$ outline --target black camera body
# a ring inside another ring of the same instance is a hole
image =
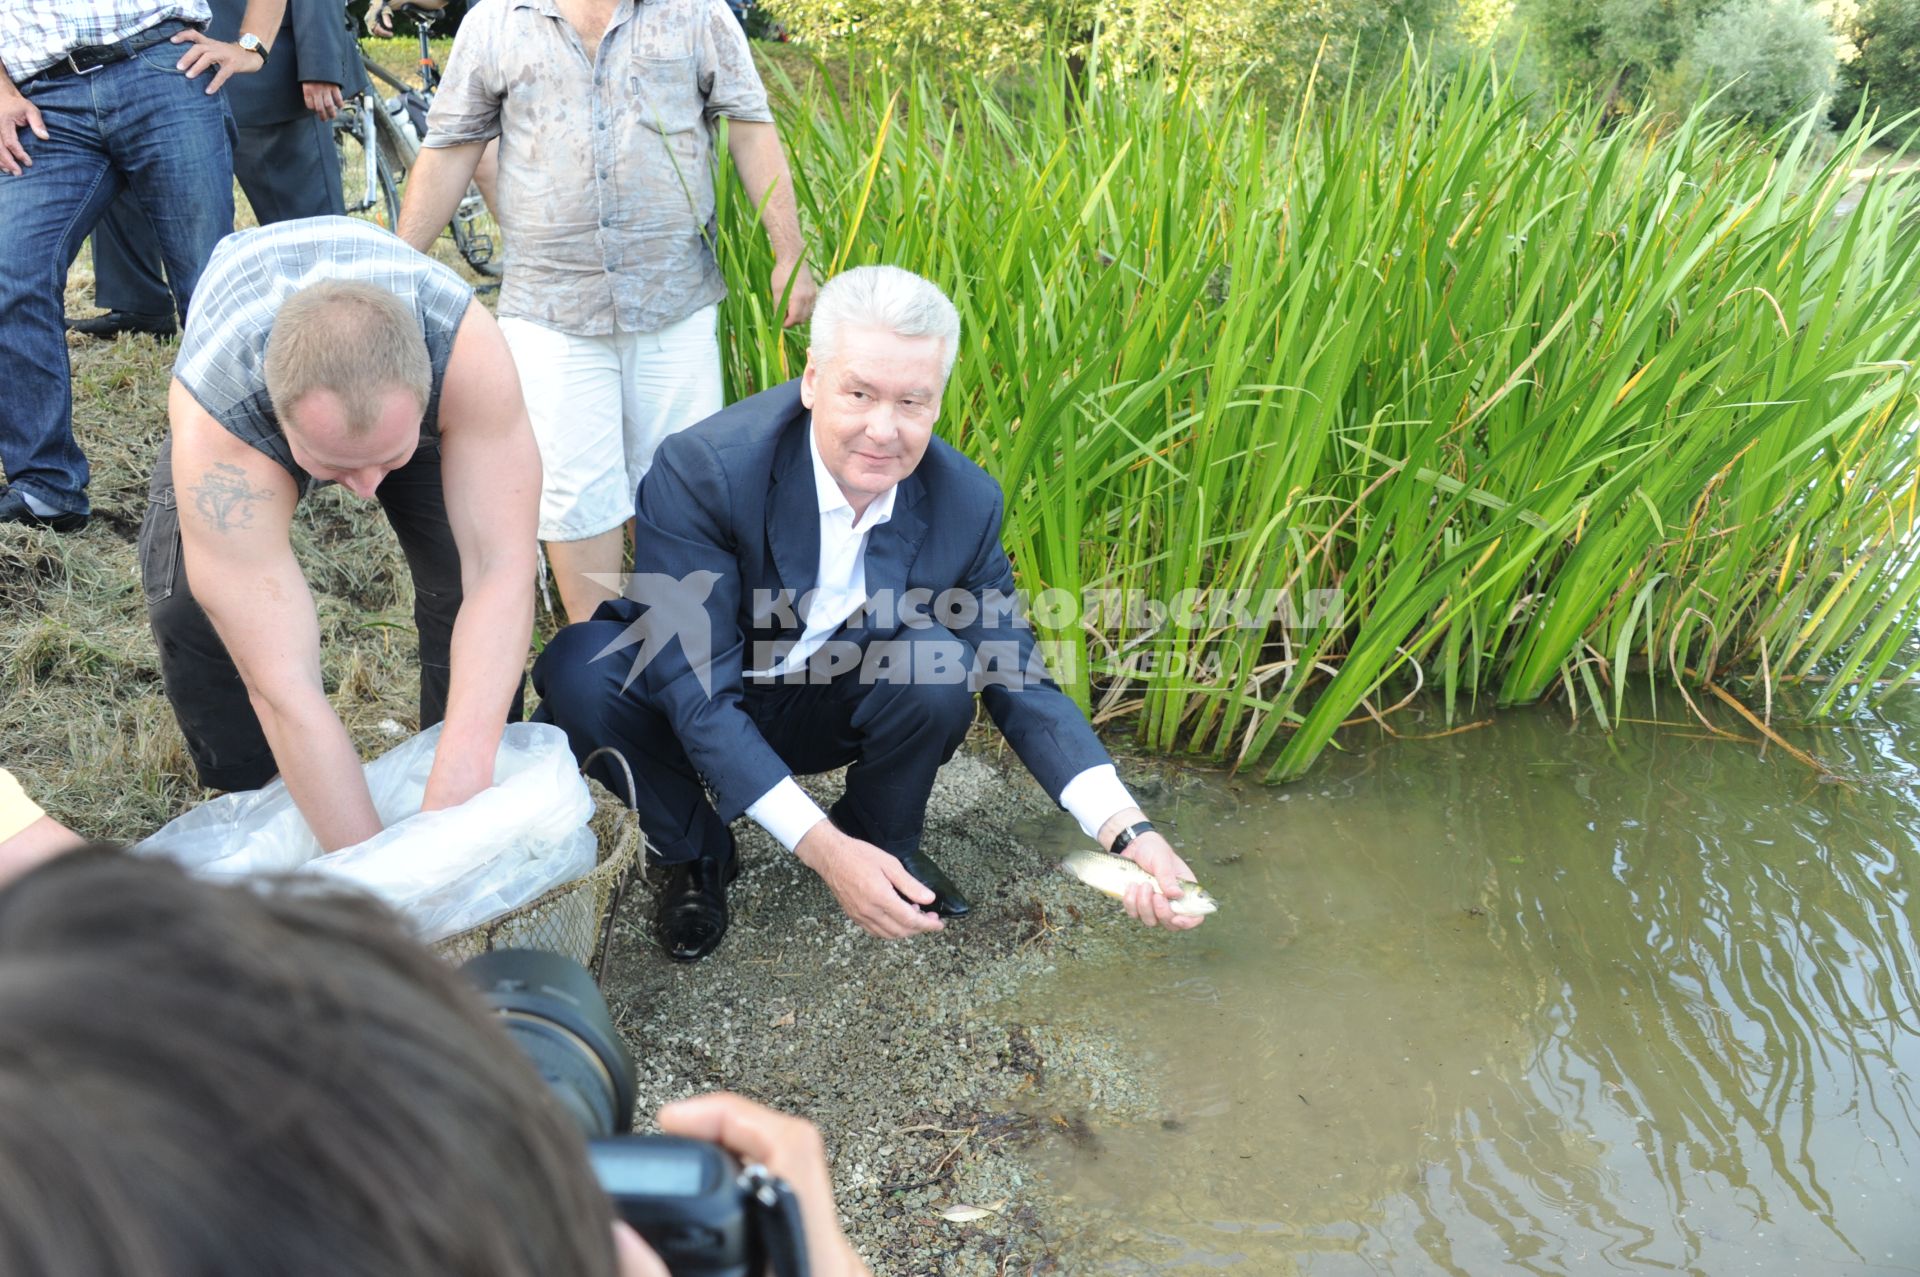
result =
[[[742,1167],[727,1151],[706,1142],[663,1135],[630,1135],[635,1098],[633,1061],[589,972],[555,952],[494,949],[471,959],[462,968],[541,1075],[554,1098],[586,1134],[594,1171],[619,1213],[661,1257],[675,1277],[807,1277],[807,1262],[798,1204],[789,1187],[759,1166]]]
[[[797,1207],[785,1185],[757,1167],[742,1168],[726,1151],[702,1141],[661,1135],[617,1137],[593,1140],[589,1147],[596,1174],[621,1215],[664,1260],[675,1277],[749,1277],[765,1272],[785,1274],[797,1271],[783,1249],[804,1257]]]

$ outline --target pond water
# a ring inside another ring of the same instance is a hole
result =
[[[1074,1273],[1360,1274],[1677,1272],[1706,1275],[1920,1273],[1920,900],[1920,700],[1896,716],[1783,734],[1826,764],[1826,775],[1773,749],[1708,738],[1682,721],[1625,725],[1610,736],[1549,711],[1502,712],[1494,725],[1445,739],[1399,741],[1324,760],[1308,780],[1280,789],[1211,777],[1180,786],[1154,809],[1223,909],[1195,934],[1137,936],[1103,960],[1069,963],[1021,1008],[1032,1018],[1113,1032],[1149,1062],[1168,1106],[1140,1120],[1107,1120],[1043,1153],[1050,1184],[1085,1222],[1066,1243]],[[1064,817],[1026,835],[1062,852],[1079,839]],[[1684,705],[1661,701],[1664,719],[1684,719]]]

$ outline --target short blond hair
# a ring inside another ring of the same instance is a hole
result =
[[[419,319],[405,302],[388,290],[362,282],[331,280],[313,284],[293,294],[281,305],[269,337],[265,361],[266,386],[276,415],[284,427],[292,407],[312,391],[326,389],[341,399],[349,434],[358,436],[376,429],[384,395],[396,387],[411,392],[423,413],[430,398],[432,369]]]

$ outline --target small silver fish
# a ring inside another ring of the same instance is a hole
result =
[[[1157,891],[1161,890],[1154,878],[1130,860],[1102,852],[1081,849],[1069,854],[1060,866],[1063,871],[1101,892],[1117,899],[1123,898],[1128,888],[1143,883],[1151,885]],[[1177,916],[1201,917],[1218,911],[1218,902],[1195,882],[1181,881],[1183,896],[1169,901],[1171,912]]]

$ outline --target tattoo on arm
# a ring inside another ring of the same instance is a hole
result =
[[[204,518],[219,531],[225,532],[251,527],[255,502],[272,498],[270,492],[252,487],[246,473],[241,467],[228,463],[216,463],[203,476],[201,482],[188,489],[194,497],[195,507]]]

